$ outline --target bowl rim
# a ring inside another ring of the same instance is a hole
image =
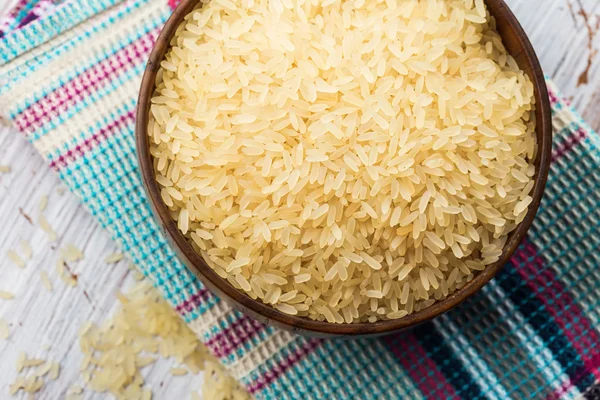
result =
[[[550,169],[552,137],[551,111],[547,87],[539,61],[531,43],[517,19],[503,0],[485,0],[489,7],[495,7],[495,14],[501,13],[523,48],[523,55],[531,70],[530,78],[535,88],[536,110],[536,135],[540,129],[542,141],[538,143],[538,153],[535,161],[536,167],[535,183],[531,194],[533,201],[525,218],[509,236],[499,260],[479,273],[461,289],[425,309],[411,314],[401,319],[347,324],[338,324],[285,314],[258,300],[254,300],[234,287],[210,268],[180,232],[175,221],[171,219],[170,214],[160,195],[160,189],[155,178],[147,131],[150,101],[155,88],[155,78],[173,35],[185,16],[196,6],[199,0],[182,0],[166,23],[150,53],[141,83],[137,106],[135,131],[138,162],[144,188],[148,197],[154,217],[159,224],[163,233],[179,257],[207,288],[226,301],[234,308],[268,325],[273,325],[286,330],[314,337],[379,336],[407,329],[433,319],[459,305],[476,293],[496,275],[511,258],[531,226],[541,201]]]

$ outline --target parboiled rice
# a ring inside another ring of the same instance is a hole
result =
[[[24,268],[26,264],[24,260],[13,250],[8,250],[7,255],[10,260],[17,266],[21,268]]]
[[[104,323],[98,328],[90,322],[84,323],[79,330],[80,346],[83,356],[81,367],[81,376],[86,388],[101,392],[108,390],[120,398],[152,399],[152,389],[143,386],[144,382],[141,372],[142,368],[155,362],[157,353],[166,358],[173,357],[179,363],[185,364],[187,368],[175,367],[170,370],[173,376],[185,375],[189,372],[197,373],[204,368],[203,398],[210,400],[248,400],[252,397],[240,387],[238,383],[229,376],[222,365],[215,361],[195,335],[147,280],[136,284],[127,295],[119,295],[122,306],[114,317]],[[16,362],[16,371],[21,374],[25,369],[29,376],[18,376],[8,389],[12,396],[20,390],[31,393],[37,392],[47,383],[57,379],[60,371],[60,363],[39,358],[29,358],[25,352],[20,352]],[[79,398],[83,393],[83,387],[73,386],[68,389],[66,398]],[[0,319],[0,339],[8,338],[8,326],[4,320]]]
[[[17,372],[19,373],[26,369],[36,368],[28,377],[22,376],[18,376],[9,388],[9,392],[12,396],[22,389],[24,392],[33,393],[38,392],[48,382],[54,380],[58,377],[59,369],[59,363],[52,361],[48,361],[37,358],[28,358],[26,352],[21,352],[17,358],[16,367]],[[30,394],[30,398],[34,395]]]
[[[23,364],[27,357],[26,353],[24,352],[20,352],[18,358],[17,356],[16,364],[16,368],[17,372],[21,372],[23,370],[24,366]]]
[[[54,362],[51,366],[51,368],[49,374],[49,380],[56,380],[58,377],[60,373],[60,365],[58,362]]]
[[[0,290],[0,299],[5,299],[7,300],[12,299],[15,297],[13,293],[8,291]]]
[[[60,252],[63,259],[67,261],[72,262],[80,261],[84,256],[83,252],[77,247],[71,244],[67,243],[68,244],[64,245]]]
[[[187,375],[188,371],[184,368],[178,367],[176,367],[171,369],[171,375],[176,376],[180,376]]]
[[[53,286],[48,274],[46,271],[40,271],[40,277],[42,284],[44,287],[48,292],[52,292],[53,290]]]
[[[123,254],[121,253],[116,252],[109,255],[104,259],[105,262],[109,264],[116,263],[121,260],[123,259]]]
[[[26,240],[21,240],[20,245],[22,251],[24,256],[25,260],[30,260],[32,256],[33,252],[29,242],[25,241]]]
[[[44,195],[39,200],[38,208],[40,212],[42,212],[46,209],[48,201],[48,196]]]
[[[0,340],[7,340],[10,335],[9,327],[7,322],[3,319],[0,318]]]
[[[215,0],[189,14],[180,26],[158,74],[148,130],[160,194],[179,227],[214,270],[236,288],[286,313],[339,323],[401,318],[427,307],[464,286],[480,271],[500,258],[507,236],[527,215],[535,169],[531,162],[536,154],[533,85],[505,49],[482,0],[399,1],[391,0],[276,2],[264,0],[232,2]]]
[[[38,366],[45,363],[45,360],[37,358],[33,358],[29,359],[25,359],[22,364],[24,368],[25,367],[33,367]]]
[[[42,377],[48,374],[51,370],[54,364],[54,363],[50,361],[46,361],[38,370],[34,372],[34,376],[41,377]]]
[[[48,236],[50,241],[54,241],[58,238],[56,232],[49,223],[47,219],[44,215],[40,215],[39,220],[40,227],[44,230]]]
[[[72,275],[70,271],[67,267],[66,261],[62,258],[58,258],[55,264],[56,271],[62,281],[72,287],[77,286],[77,279]],[[65,254],[76,260],[79,259],[78,253],[79,249],[74,252],[70,252],[70,250],[61,249],[61,254],[65,255]]]

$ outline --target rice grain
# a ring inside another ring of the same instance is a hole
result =
[[[14,298],[16,296],[12,293],[7,291],[1,290],[0,291],[0,299],[2,299],[9,300]]]
[[[70,262],[74,262],[82,260],[84,256],[83,252],[78,248],[75,246],[71,244],[67,243],[61,250],[60,253],[63,259]]]
[[[38,205],[38,208],[40,212],[42,212],[46,209],[48,201],[48,196],[44,195],[40,198]]]
[[[104,259],[105,263],[111,264],[116,263],[123,259],[123,257],[124,257],[122,253],[117,252],[109,255]]]
[[[10,334],[8,323],[3,319],[0,318],[0,340],[5,340],[9,338]]]
[[[21,239],[20,246],[25,260],[30,260],[32,256],[33,252],[29,242],[22,240]]]
[[[9,250],[7,253],[8,258],[17,266],[20,268],[24,268],[26,265],[25,261],[13,250]]]
[[[200,370],[205,369],[203,390],[205,399],[230,398],[247,400],[251,398],[224,370],[222,366],[210,366],[206,368],[212,357],[196,336],[149,282],[143,281],[135,284],[128,294],[119,294],[120,306],[114,315],[99,326],[95,325],[88,321],[82,325],[79,331],[79,342],[83,355],[81,376],[86,388],[101,393],[108,392],[119,398],[152,399],[152,389],[144,386],[143,368],[154,363],[159,355],[168,358],[173,357],[178,363],[186,365],[173,367],[170,372],[174,376],[182,376],[191,373],[197,374]],[[74,394],[82,393],[74,390]]]
[[[51,226],[48,221],[44,215],[39,216],[39,222],[40,226],[44,232],[48,235],[50,241],[54,241],[57,239],[57,235],[53,228]]]
[[[48,274],[46,271],[40,271],[40,278],[42,283],[44,287],[48,292],[52,292],[53,290],[53,286]]]

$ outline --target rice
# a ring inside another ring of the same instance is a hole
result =
[[[5,340],[9,338],[10,334],[8,323],[3,319],[0,318],[0,340]]]
[[[65,259],[61,257],[62,258],[57,259],[55,266],[58,274],[61,280],[66,284],[72,287],[77,286],[77,282],[76,275],[72,274],[68,268]],[[68,244],[66,248],[61,249],[61,254],[70,258],[75,261],[79,260],[82,256],[82,254],[79,250],[75,248],[70,248]]]
[[[18,376],[10,386],[9,391],[12,396],[20,390],[30,394],[29,397],[32,398],[33,394],[41,390],[45,384],[50,381],[55,380],[58,376],[59,366],[58,362],[48,361],[38,358],[28,358],[26,352],[21,352],[17,358],[16,369],[19,374],[25,369],[31,371],[31,369],[36,369],[31,373],[26,373],[30,376]]]
[[[60,373],[60,364],[56,362],[54,362],[51,366],[51,368],[49,374],[49,380],[53,380],[52,381],[57,379]]]
[[[12,299],[15,297],[13,293],[7,291],[1,290],[0,291],[0,299],[4,299],[7,300]]]
[[[0,173],[7,173],[11,171],[11,167],[9,166],[4,165],[0,165]]]
[[[73,386],[69,388],[67,392],[68,396],[70,394],[75,395],[80,394],[84,391],[83,390],[81,387],[77,386]]]
[[[171,375],[176,376],[180,376],[187,375],[188,371],[184,368],[176,367],[177,368],[172,368],[170,372],[171,372]]]
[[[116,263],[121,260],[123,259],[123,255],[124,254],[116,252],[118,253],[113,253],[109,255],[104,259],[105,263],[111,264]]]
[[[45,362],[38,370],[34,372],[34,376],[38,377],[42,377],[48,374],[52,368],[53,364],[52,362]]]
[[[64,245],[60,252],[61,255],[63,259],[67,261],[72,262],[80,261],[84,256],[83,252],[78,248],[75,246],[71,244],[67,243],[68,244]]]
[[[13,250],[9,250],[7,253],[8,258],[10,259],[12,263],[13,263],[20,268],[24,268],[26,265],[25,261]]]
[[[20,352],[18,358],[17,356],[16,364],[16,368],[17,372],[21,372],[23,370],[24,366],[23,364],[27,357],[26,353],[24,352]]]
[[[27,359],[23,361],[23,367],[33,367],[38,366],[44,363],[45,361],[46,360],[35,358],[31,358],[33,359]]]
[[[29,377],[31,378],[26,378],[25,383],[23,387],[23,390],[28,393],[35,393],[39,391],[42,387],[44,383],[43,380],[39,379],[36,377]]]
[[[196,393],[191,394],[193,399],[198,398],[210,400],[211,399],[222,399],[245,400],[249,400],[253,398],[235,381],[228,375],[221,364],[215,360],[206,360],[204,367],[204,374],[205,378],[202,387],[202,396],[196,396]]]
[[[83,356],[81,367],[81,375],[86,388],[98,392],[110,392],[117,398],[133,398],[152,399],[152,390],[144,386],[143,368],[154,364],[158,357],[173,358],[179,365],[171,368],[171,376],[184,376],[191,372],[196,374],[205,367],[205,362],[212,359],[207,350],[183,321],[147,280],[135,284],[128,294],[117,294],[121,305],[114,315],[99,326],[87,322],[82,325],[79,332],[79,343]],[[224,370],[223,366],[213,367],[212,362],[204,374],[204,399],[232,399],[247,400],[251,398]]]
[[[19,389],[23,388],[25,383],[25,379],[22,377],[17,377],[15,381],[9,386],[9,393],[11,396],[16,394],[19,390]]]
[[[40,212],[42,212],[46,209],[48,201],[48,196],[44,195],[40,198],[38,205],[38,208]]]
[[[29,242],[23,240],[20,242],[20,246],[25,260],[30,260],[32,256],[33,252]]]
[[[56,271],[59,275],[63,275],[65,272],[65,263],[64,259],[60,258],[56,260],[55,267]]]
[[[46,271],[40,271],[40,277],[42,284],[44,287],[48,292],[52,292],[53,290],[53,286],[48,274]]]
[[[237,289],[285,313],[337,324],[402,318],[452,294],[500,258],[507,237],[525,217],[531,204],[536,150],[533,84],[505,49],[483,1],[463,0],[400,1],[364,0],[358,3],[335,0],[283,4],[260,0],[250,2],[213,1],[189,14],[178,30],[157,76],[157,90],[152,100],[148,130],[156,175],[163,199],[182,233],[215,271]]]

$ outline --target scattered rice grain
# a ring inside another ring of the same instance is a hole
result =
[[[13,250],[8,250],[7,255],[10,260],[17,266],[20,268],[24,268],[26,265],[25,261]]]
[[[0,291],[0,299],[2,299],[9,300],[14,298],[16,296],[12,293],[7,291],[1,290]]]
[[[0,340],[5,340],[9,338],[10,334],[8,323],[3,319],[0,318]]]
[[[44,215],[39,216],[39,222],[40,226],[44,232],[48,235],[50,241],[54,241],[57,239],[57,235],[55,230],[53,229]]]
[[[116,263],[123,259],[123,254],[119,252],[116,252],[109,255],[104,259],[105,263],[111,264]]]
[[[23,253],[25,260],[30,260],[32,256],[33,252],[29,242],[23,240],[20,242],[20,246]]]
[[[42,283],[44,287],[48,292],[52,292],[53,290],[53,286],[48,274],[46,271],[40,271],[40,278]]]
[[[46,209],[48,201],[48,196],[44,195],[40,198],[38,205],[38,208],[40,212],[42,212]]]

